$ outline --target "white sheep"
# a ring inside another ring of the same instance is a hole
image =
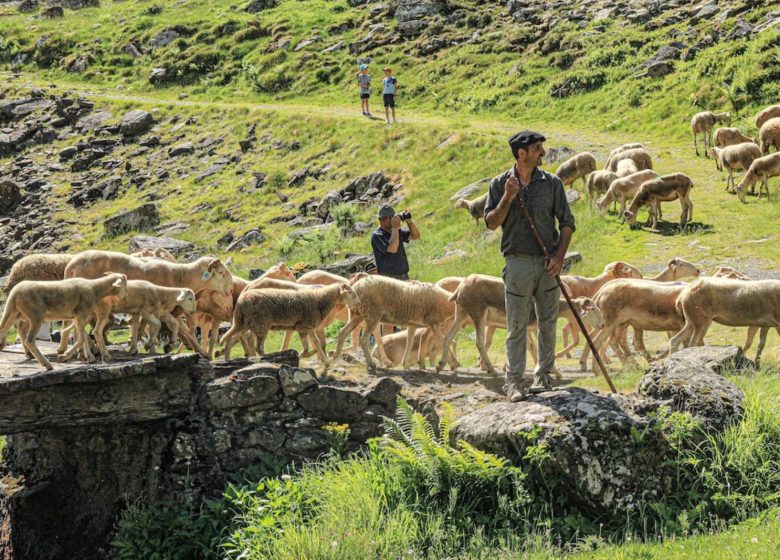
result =
[[[702,278],[687,286],[677,298],[677,310],[684,318],[684,327],[670,340],[669,349],[672,353],[682,344],[700,346],[704,344],[704,337],[713,321],[728,326],[760,327],[761,331],[756,360],[758,362],[764,347],[768,330],[780,326],[780,280],[759,280],[755,281],[735,280],[727,278]]]
[[[631,159],[623,159],[618,161],[615,172],[619,178],[626,177],[639,171],[635,162]]]
[[[455,204],[455,208],[466,208],[472,218],[474,218],[477,225],[479,225],[484,216],[484,211],[488,197],[488,192],[470,201],[464,198],[459,198]]]
[[[713,146],[721,148],[728,146],[748,142],[752,142],[757,145],[758,144],[757,140],[744,135],[738,128],[722,127],[715,130],[713,137]]]
[[[766,121],[761,127],[759,131],[759,146],[763,155],[769,154],[770,148],[774,147],[775,151],[780,151],[780,117],[775,117]]]
[[[622,222],[623,216],[626,209],[626,203],[632,200],[641,184],[647,181],[659,177],[658,173],[650,169],[645,170],[614,180],[605,194],[596,201],[596,209],[600,211],[605,211],[613,201],[620,201],[620,208],[619,215]]]
[[[54,368],[35,345],[35,336],[43,321],[62,320],[72,320],[75,324],[77,341],[75,345],[65,353],[58,356],[58,361],[68,361],[77,350],[81,349],[87,361],[91,362],[95,360],[88,343],[85,328],[98,301],[111,294],[122,298],[126,293],[127,278],[124,274],[112,273],[97,279],[85,279],[79,278],[54,281],[21,281],[10,291],[0,324],[0,351],[5,345],[5,338],[12,325],[21,320],[26,322],[26,331],[22,338],[22,344],[48,371]]]
[[[611,163],[615,156],[619,154],[628,150],[640,148],[645,149],[644,145],[640,143],[628,143],[612,150],[607,159],[604,169],[609,171]]]
[[[407,345],[404,355],[403,366],[408,368],[411,364],[411,350],[413,345],[415,329],[420,328],[429,328],[434,336],[444,338],[444,329],[455,314],[455,304],[449,300],[450,293],[432,284],[405,282],[382,276],[366,276],[358,279],[352,286],[360,301],[358,308],[351,307],[351,317],[349,322],[340,330],[335,357],[340,357],[346,336],[365,320],[366,328],[361,335],[360,341],[369,370],[373,372],[376,368],[368,346],[368,333],[373,332],[381,322],[407,328]],[[377,341],[382,362],[387,365],[389,361],[386,355],[380,337]],[[423,337],[416,362],[426,355],[425,338]]]
[[[238,299],[235,307],[232,326],[220,341],[224,346],[225,361],[230,359],[230,351],[235,341],[249,329],[257,337],[257,346],[259,353],[263,355],[266,336],[270,330],[281,330],[294,329],[299,333],[304,351],[308,351],[308,338],[312,340],[319,358],[326,370],[328,365],[328,358],[316,337],[312,337],[315,328],[321,323],[338,303],[354,308],[360,304],[359,298],[349,285],[341,284],[335,284],[328,286],[300,291],[291,290],[265,289],[245,290]]]
[[[577,179],[583,179],[583,186],[586,187],[586,179],[589,174],[596,170],[596,161],[594,156],[588,152],[582,152],[573,156],[561,164],[554,174],[560,179],[564,186],[572,185]]]
[[[586,182],[586,186],[588,191],[590,204],[593,205],[596,201],[598,195],[605,193],[608,191],[612,183],[620,177],[617,174],[613,172],[605,170],[600,170],[590,174]]]
[[[622,161],[628,159],[632,160],[635,164],[638,171],[653,169],[652,158],[647,149],[641,148],[631,148],[618,153],[610,159],[609,166],[606,168],[611,171],[616,172],[618,168],[618,164]]]
[[[756,118],[756,126],[759,130],[766,121],[772,118],[780,117],[780,105],[773,105],[766,108],[759,112]]]
[[[761,152],[759,148],[755,143],[749,142],[745,142],[739,144],[726,146],[725,148],[711,147],[711,153],[719,171],[727,170],[728,174],[726,186],[726,191],[734,187],[733,171],[743,169],[748,170],[755,159],[761,157]]]
[[[632,228],[636,225],[636,215],[639,207],[645,205],[649,207],[649,225],[653,228],[657,228],[657,222],[660,216],[660,203],[679,199],[681,206],[680,228],[683,229],[688,221],[692,219],[693,204],[690,197],[690,192],[693,187],[693,182],[689,177],[681,173],[675,173],[647,181],[640,186],[629,207],[624,213],[624,217],[629,223]]]
[[[742,180],[735,188],[740,201],[745,203],[745,192],[748,187],[752,191],[755,184],[759,179],[763,188],[766,192],[768,198],[769,196],[768,179],[772,177],[780,176],[780,151],[775,153],[758,158],[753,161]],[[761,188],[759,188],[759,199],[761,194]]]
[[[696,155],[699,156],[697,141],[697,134],[703,134],[705,156],[708,156],[708,148],[712,145],[711,136],[712,130],[715,124],[721,122],[726,123],[726,127],[731,125],[731,116],[729,112],[719,113],[707,111],[695,114],[691,120],[691,128]]]

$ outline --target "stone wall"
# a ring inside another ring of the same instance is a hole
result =
[[[287,464],[317,457],[330,450],[331,434],[322,427],[331,421],[350,425],[348,448],[355,449],[380,432],[381,416],[394,414],[398,385],[386,377],[360,389],[322,385],[311,370],[297,368],[297,354],[281,355],[282,363],[238,361],[211,364],[194,356],[165,356],[0,380],[0,433],[10,434],[4,453],[0,489],[0,560],[107,559],[109,542],[116,519],[129,503],[148,505],[166,497],[191,495],[197,499],[220,491],[229,477],[249,467]]]

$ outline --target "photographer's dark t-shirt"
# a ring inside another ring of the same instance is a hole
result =
[[[397,276],[409,273],[409,266],[403,243],[409,243],[411,232],[407,229],[399,229],[399,235],[400,243],[396,253],[388,253],[387,249],[390,243],[391,231],[386,231],[379,227],[372,234],[371,243],[378,273],[381,275],[388,275]]]

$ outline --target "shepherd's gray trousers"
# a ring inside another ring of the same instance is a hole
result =
[[[507,360],[506,377],[507,381],[517,381],[525,373],[527,328],[531,312],[535,309],[537,319],[538,337],[538,362],[534,373],[551,373],[554,367],[556,344],[556,328],[558,313],[560,292],[555,278],[546,274],[544,257],[538,257],[515,255],[507,255],[503,276],[504,277],[507,320],[506,354]]]

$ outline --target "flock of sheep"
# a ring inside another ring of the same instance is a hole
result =
[[[287,330],[282,349],[288,347],[292,333],[299,333],[305,356],[310,355],[310,342],[324,367],[342,355],[347,337],[352,336],[352,348],[361,347],[369,371],[375,371],[377,359],[386,367],[436,364],[437,370],[459,367],[454,339],[461,327],[474,324],[481,368],[496,374],[487,352],[496,328],[507,328],[503,279],[481,274],[444,278],[435,283],[407,282],[361,272],[346,278],[317,269],[297,277],[281,262],[251,282],[232,275],[221,260],[206,256],[188,264],[178,263],[168,254],[134,254],[91,250],[74,255],[42,254],[26,256],[13,265],[6,288],[8,297],[0,324],[0,350],[11,327],[16,325],[25,351],[49,370],[53,367],[36,346],[36,335],[43,321],[65,321],[57,359],[64,362],[78,354],[87,361],[95,361],[94,351],[105,361],[112,359],[105,345],[105,331],[118,313],[130,317],[130,351],[135,353],[142,337],[149,352],[156,350],[162,323],[169,327],[171,344],[177,342],[213,360],[220,322],[233,323],[221,339],[227,361],[235,344],[240,342],[249,358],[264,353],[265,338],[270,330]],[[561,277],[604,359],[609,346],[624,363],[633,359],[626,337],[629,326],[634,330],[633,347],[649,361],[653,358],[643,345],[643,331],[665,331],[672,335],[670,349],[682,344],[701,344],[711,322],[749,327],[745,349],[749,349],[756,332],[760,329],[759,358],[769,329],[780,325],[780,281],[752,281],[729,267],[720,267],[713,276],[685,284],[680,279],[700,276],[699,268],[681,258],[674,258],[659,275],[644,278],[637,268],[624,262],[609,263],[598,277],[565,276]],[[563,333],[565,346],[558,354],[567,356],[581,342],[572,312],[561,298],[560,317],[568,320]],[[338,320],[344,321],[332,358],[326,351],[325,327]],[[382,336],[381,324],[403,327],[407,330]],[[528,347],[535,359],[533,337],[535,320],[532,316]],[[580,364],[587,369],[588,348],[583,345]],[[373,351],[369,347],[369,335],[373,334],[377,343]],[[86,332],[91,323],[96,350]],[[75,336],[75,343],[68,349],[70,330]],[[201,343],[195,335],[200,327]]]
[[[135,353],[141,339],[149,352],[157,349],[162,325],[169,329],[171,345],[180,339],[183,346],[214,360],[221,322],[231,322],[231,327],[220,340],[227,360],[235,343],[242,343],[246,356],[262,355],[269,330],[287,330],[282,349],[288,348],[293,332],[299,333],[305,357],[314,351],[325,368],[342,354],[347,337],[351,335],[352,349],[361,348],[370,371],[378,359],[385,367],[435,364],[437,369],[459,367],[454,340],[461,327],[474,324],[481,368],[496,373],[487,353],[496,328],[506,328],[503,279],[480,274],[444,278],[435,283],[406,282],[360,272],[348,278],[315,269],[298,277],[281,262],[252,282],[233,275],[219,258],[205,256],[191,263],[179,263],[165,250],[132,254],[90,250],[75,255],[41,254],[26,256],[13,265],[5,290],[9,294],[0,324],[0,351],[12,326],[16,326],[25,351],[47,369],[53,367],[36,346],[36,336],[43,322],[64,321],[69,325],[63,330],[57,359],[64,362],[78,355],[91,363],[98,352],[104,361],[110,360],[105,334],[117,314],[130,317],[130,352]],[[605,362],[608,347],[625,363],[633,358],[626,331],[633,328],[633,351],[652,359],[643,342],[643,331],[665,331],[671,337],[668,352],[682,345],[701,345],[711,322],[748,327],[746,351],[759,330],[758,360],[770,328],[780,328],[780,280],[753,281],[730,267],[721,267],[712,275],[687,284],[679,280],[701,275],[697,266],[677,257],[658,275],[644,278],[637,268],[621,261],[608,264],[603,273],[595,277],[565,276],[561,277]],[[691,179],[680,172],[660,177],[654,171],[651,156],[641,144],[627,144],[612,151],[603,170],[597,171],[595,157],[581,152],[562,164],[555,174],[568,186],[581,178],[596,208],[603,210],[619,200],[621,216],[634,226],[638,209],[647,205],[652,226],[662,217],[660,203],[680,199],[682,227],[692,218]],[[729,170],[728,185],[744,200],[745,190],[761,179],[765,189],[768,177],[780,175],[780,106],[772,106],[758,114],[759,137],[757,143],[734,128],[718,128],[709,140],[715,123],[731,124],[729,113],[699,113],[692,118],[695,150],[697,134],[701,133],[719,168]],[[564,347],[558,354],[567,356],[581,342],[571,309],[561,299],[560,316],[568,321],[563,331]],[[325,328],[336,321],[344,321],[332,358],[326,351]],[[482,219],[487,194],[475,199],[457,201],[478,221]],[[407,328],[401,332],[381,336],[381,324]],[[747,170],[741,183],[734,187],[733,170]],[[528,347],[535,359],[533,337],[535,320],[532,316]],[[583,346],[579,363],[585,371],[590,350]],[[377,343],[372,352],[369,346],[369,336],[373,334]],[[68,348],[71,332],[76,341]],[[777,151],[765,156],[773,145]]]

